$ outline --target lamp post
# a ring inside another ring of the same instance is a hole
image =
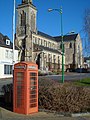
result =
[[[13,45],[13,61],[12,62],[13,66],[13,70],[14,70],[15,58],[15,46],[14,42],[15,36],[14,38],[15,32],[15,8],[16,0],[12,1],[14,2],[13,15],[13,26],[12,33]]]
[[[60,26],[61,30],[61,43],[62,47],[61,45],[62,49],[62,83],[64,83],[64,50],[63,37],[63,30],[62,17],[62,7],[59,9],[48,9],[48,12],[56,11],[59,12],[59,13],[61,17],[61,28]]]

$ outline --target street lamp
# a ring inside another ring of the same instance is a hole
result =
[[[59,9],[50,9],[52,8],[48,9],[48,12],[56,11],[59,12],[59,13],[61,17],[61,43],[62,47],[61,45],[62,49],[62,83],[64,83],[64,50],[63,37],[63,30],[62,17],[62,7]]]
[[[15,11],[16,7],[15,9],[16,5],[15,7],[16,1],[17,0],[12,1],[14,2],[14,4],[13,8],[14,6],[13,11],[13,24],[12,29],[13,27],[12,31],[12,35],[13,43],[13,58],[12,62],[13,66],[13,70],[14,70],[15,58],[15,47],[14,42],[15,36],[14,38],[15,32]]]

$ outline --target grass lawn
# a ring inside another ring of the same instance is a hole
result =
[[[75,85],[84,86],[90,86],[90,78],[84,78],[86,79],[82,79],[74,82]]]

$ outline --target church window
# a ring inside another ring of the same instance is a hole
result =
[[[33,35],[33,43],[35,43],[35,37]]]
[[[46,42],[46,48],[47,46],[47,40]]]
[[[51,43],[49,41],[48,45],[50,49],[51,47]]]
[[[69,48],[72,48],[72,44],[71,42]]]
[[[42,38],[42,46],[44,46],[44,40]]]
[[[44,39],[44,47],[46,42]]]
[[[35,36],[35,42],[37,45],[37,38]]]
[[[56,57],[57,56],[53,55],[54,66],[54,70],[55,69]]]
[[[55,44],[53,42],[52,47],[54,50],[55,48]]]
[[[45,47],[47,47],[47,42],[45,40]]]
[[[43,45],[43,41],[42,43],[43,40],[41,38],[41,45]]]
[[[21,26],[25,26],[26,24],[26,14],[23,10],[21,16]]]
[[[31,19],[31,31],[33,31],[34,33],[35,29],[35,16],[32,12]]]
[[[41,45],[41,41],[39,37],[38,40],[38,44]]]

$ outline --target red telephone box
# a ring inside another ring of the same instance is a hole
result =
[[[35,63],[29,62],[21,62],[14,65],[14,87],[13,92],[14,90],[13,95],[13,111],[17,113],[25,114],[29,114],[33,113],[38,112],[38,67]]]

